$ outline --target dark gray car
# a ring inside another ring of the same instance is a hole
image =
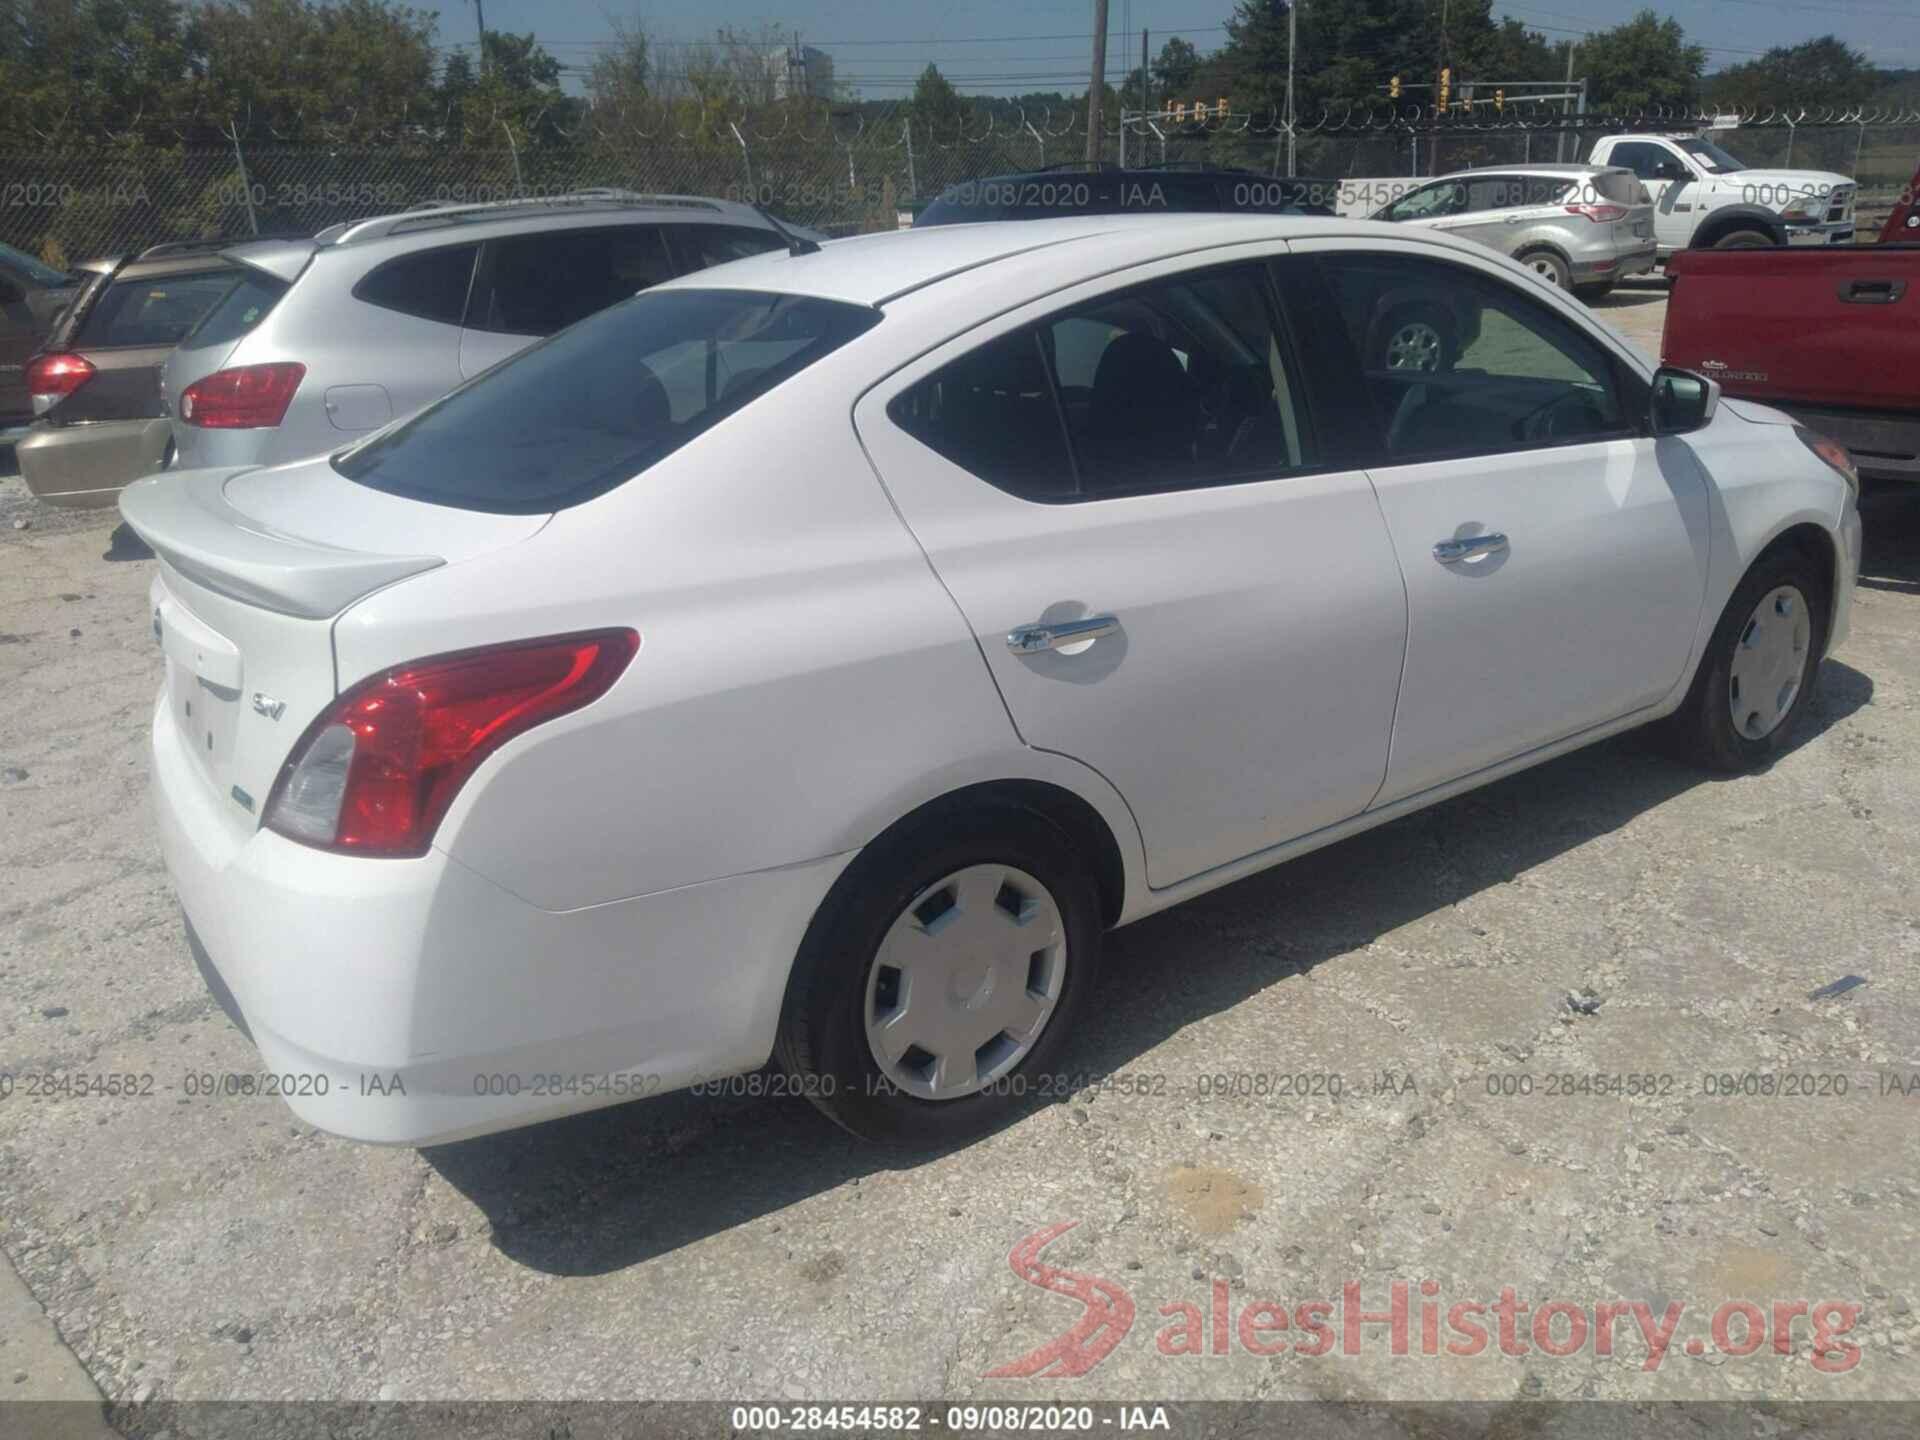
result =
[[[32,411],[24,377],[27,360],[40,346],[57,317],[77,293],[85,278],[49,265],[16,248],[0,242],[0,430],[27,421]]]

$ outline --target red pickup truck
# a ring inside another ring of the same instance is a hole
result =
[[[1675,253],[1666,266],[1671,285],[1662,343],[1662,362],[1710,375],[1730,395],[1769,404],[1848,446],[1862,475],[1920,481],[1920,242],[1920,177],[1917,170],[1873,246],[1735,250],[1691,249]]]

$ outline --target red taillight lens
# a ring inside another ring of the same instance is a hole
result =
[[[364,855],[394,857],[423,855],[460,787],[496,749],[534,727],[604,696],[637,652],[640,637],[631,629],[614,629],[448,654],[392,668],[349,689],[313,723],[284,766],[264,811],[264,824],[278,833],[317,847]]]
[[[1593,203],[1569,204],[1564,207],[1567,213],[1581,215],[1596,223],[1611,223],[1625,218],[1628,213],[1627,207],[1615,204]]]
[[[181,420],[201,428],[277,428],[306,372],[304,364],[287,362],[246,366],[217,371],[184,388],[177,403]]]
[[[63,353],[41,355],[29,362],[26,371],[27,387],[36,413],[42,413],[86,384],[96,373],[95,367],[81,356]]]

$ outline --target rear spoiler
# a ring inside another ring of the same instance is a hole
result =
[[[388,555],[339,548],[277,532],[227,503],[223,492],[230,479],[259,467],[244,466],[162,473],[132,483],[120,494],[120,511],[127,524],[163,561],[192,582],[240,601],[284,614],[315,619],[330,617],[372,590],[445,564],[443,557],[428,555]]]
[[[290,285],[300,276],[319,247],[311,239],[253,241],[220,250],[221,257],[239,265],[267,274]]]

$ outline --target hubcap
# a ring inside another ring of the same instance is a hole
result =
[[[1010,1072],[1034,1047],[1053,1013],[1063,989],[1067,959],[1064,923],[1054,898],[1033,876],[1011,866],[982,864],[963,868],[922,891],[896,918],[882,941],[869,975],[863,1010],[868,1045],[885,1078],[906,1092],[926,1099],[943,1100],[971,1094]]]
[[[1431,371],[1439,370],[1443,351],[1440,334],[1433,326],[1424,322],[1415,321],[1403,325],[1394,331],[1387,345],[1387,365],[1388,369]]]
[[[1559,268],[1556,262],[1549,257],[1541,256],[1536,256],[1529,261],[1530,266],[1536,273],[1558,285],[1559,281]]]
[[[1804,680],[1808,664],[1811,629],[1806,599],[1794,585],[1781,585],[1764,597],[1753,611],[1736,642],[1730,670],[1729,700],[1734,730],[1749,739],[1762,739],[1778,727],[1789,712]]]

